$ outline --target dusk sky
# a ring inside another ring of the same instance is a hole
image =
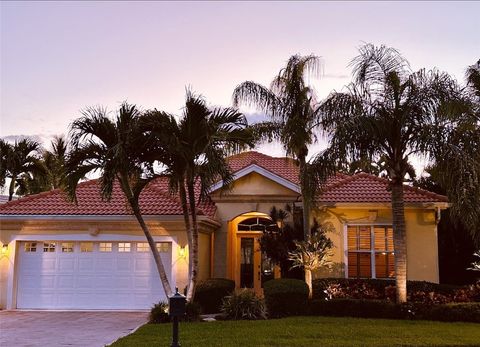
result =
[[[184,101],[185,87],[190,85],[197,92],[205,96],[211,105],[230,106],[233,88],[246,79],[268,84],[290,56],[297,53],[321,55],[324,60],[324,76],[314,84],[320,97],[324,97],[333,89],[339,89],[350,81],[349,61],[357,54],[357,48],[364,42],[389,45],[399,49],[410,62],[413,69],[437,67],[450,73],[463,82],[465,69],[480,58],[480,2],[334,2],[194,2],[91,2],[1,2],[0,136],[39,135],[45,138],[58,134],[65,134],[71,122],[85,106],[104,105],[113,111],[124,99],[145,109],[154,107],[179,114]]]

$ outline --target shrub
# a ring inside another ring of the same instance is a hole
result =
[[[459,303],[457,304],[452,304],[438,305],[432,306],[426,310],[421,313],[420,317],[423,319],[443,321],[458,321],[473,322],[480,323],[480,303]]]
[[[304,281],[296,279],[276,279],[265,282],[264,287],[264,293],[266,306],[270,317],[277,317],[300,314],[304,313],[308,299],[309,290],[307,285]]]
[[[336,299],[334,300],[312,300],[309,304],[309,309],[308,313],[312,315],[339,316],[344,316],[370,318],[381,318],[396,319],[404,317],[400,305],[385,301],[375,300],[342,299]]]
[[[246,289],[241,289],[236,291],[231,295],[224,298],[221,309],[224,314],[226,319],[241,320],[253,320],[266,319],[266,311],[264,303],[262,299],[256,296],[256,295],[252,290]]]
[[[186,313],[184,319],[184,321],[192,322],[195,321],[199,321],[200,319],[201,308],[199,304],[195,302],[187,302],[186,305]]]
[[[170,319],[168,311],[168,303],[164,302],[159,302],[152,307],[149,316],[149,323],[165,323],[170,322]]]
[[[232,280],[220,278],[210,279],[198,283],[196,290],[195,297],[194,301],[199,304],[203,313],[219,313],[223,298],[233,292],[235,287],[235,282]]]
[[[353,279],[327,278],[325,279],[318,279],[313,282],[314,292],[314,299],[338,299],[342,298],[357,299],[363,299],[386,300],[395,301],[395,283],[393,280],[373,279]],[[422,281],[407,281],[408,301],[419,302],[426,304],[437,304],[453,302],[457,301],[462,302],[474,301],[480,290],[477,291],[473,286],[461,288],[457,286],[438,284]]]

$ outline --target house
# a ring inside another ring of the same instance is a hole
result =
[[[1,307],[11,309],[145,309],[165,298],[155,266],[143,233],[130,211],[120,189],[116,185],[111,201],[101,201],[96,179],[78,184],[78,205],[68,202],[63,192],[55,190],[22,198],[0,206],[0,240],[1,244],[0,271]],[[279,274],[259,251],[258,242],[263,230],[271,224],[268,214],[273,205],[283,209],[286,203],[301,206],[302,201],[298,181],[298,169],[293,159],[272,157],[256,152],[245,152],[228,158],[234,174],[234,181],[231,191],[221,192],[222,182],[212,185],[209,200],[198,203],[199,218],[200,278],[223,277],[235,280],[237,287],[249,287],[261,292],[262,282]],[[332,223],[336,230],[329,235],[334,242],[334,266],[331,270],[320,271],[315,276],[361,277],[386,278],[394,276],[394,256],[392,233],[392,217],[387,180],[361,173],[351,176],[340,174],[329,180],[311,216]],[[187,239],[178,197],[169,195],[167,181],[159,178],[146,187],[140,198],[141,210],[153,234],[172,285],[183,289],[187,283]],[[437,226],[440,210],[448,207],[446,197],[423,190],[405,186],[405,198],[409,279],[438,282]]]

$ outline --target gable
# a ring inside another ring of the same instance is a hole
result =
[[[247,196],[298,196],[299,192],[289,188],[294,188],[293,185],[291,187],[287,187],[275,180],[275,177],[267,177],[255,171],[251,171],[243,176],[236,178],[232,185],[231,190],[223,192],[224,195]],[[210,196],[218,196],[222,194],[220,189],[216,189]]]

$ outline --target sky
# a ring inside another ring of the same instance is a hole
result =
[[[45,142],[54,135],[66,134],[71,123],[85,107],[99,105],[115,110],[123,100],[134,103],[145,109],[156,108],[180,115],[186,86],[203,95],[211,106],[230,106],[233,88],[244,81],[249,80],[268,85],[292,54],[314,54],[323,57],[324,71],[321,79],[312,81],[321,99],[334,89],[338,90],[350,81],[349,61],[357,54],[358,47],[364,43],[384,44],[397,48],[410,62],[412,69],[437,67],[463,81],[465,68],[480,59],[480,2],[286,2],[114,2],[0,2],[0,137],[11,140],[21,135],[35,136]],[[278,144],[263,145],[260,150],[269,154],[283,154]],[[250,120],[259,120],[258,115],[248,115]]]

